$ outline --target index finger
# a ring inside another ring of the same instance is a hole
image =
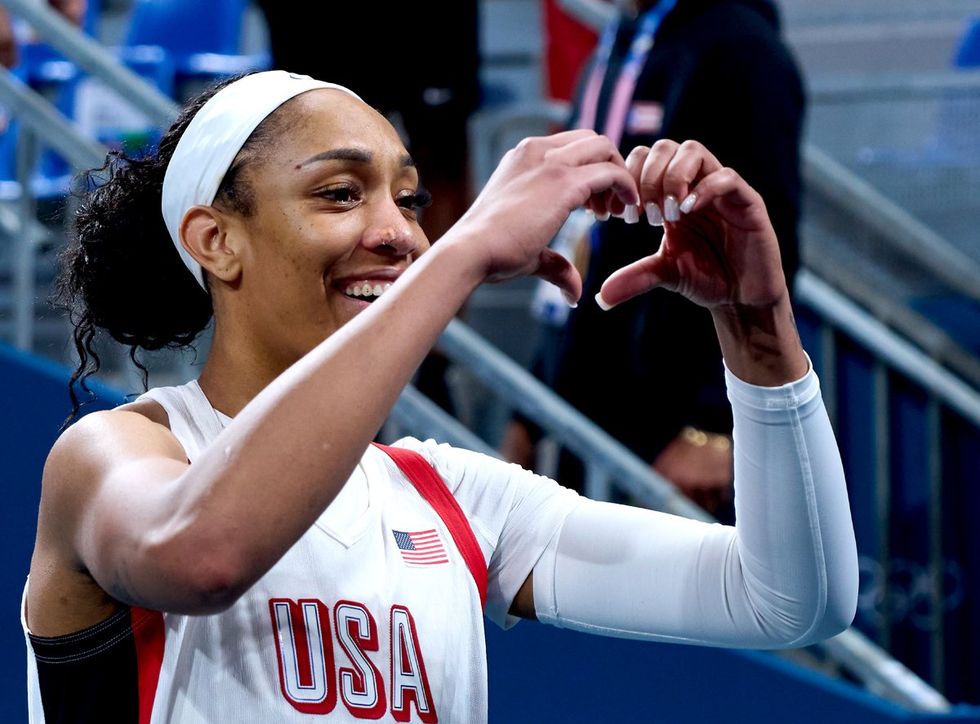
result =
[[[691,194],[691,190],[703,178],[723,168],[717,158],[700,143],[688,140],[679,146],[663,172],[662,185],[664,197],[669,195],[678,201],[683,211],[689,211],[698,198]]]

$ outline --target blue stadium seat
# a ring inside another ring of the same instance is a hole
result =
[[[980,66],[980,16],[974,16],[967,21],[967,25],[954,55],[953,64],[955,68],[975,68]]]
[[[2,125],[0,132],[0,201],[12,201],[18,199],[21,193],[21,187],[16,177],[17,122],[3,112]]]
[[[43,95],[64,113],[70,115],[63,102],[63,88],[78,79],[79,68],[50,45],[42,42],[27,42],[19,47],[19,62],[13,73],[24,82]],[[35,176],[32,182],[32,189],[38,198],[48,198],[62,195],[67,189],[71,176],[71,170],[67,162],[50,149],[42,150]],[[15,179],[16,125],[3,133],[4,138],[0,140],[0,154],[6,156],[0,160],[0,198],[10,200],[19,196],[20,188]],[[88,0],[82,29],[89,35],[96,35],[101,14],[101,4],[99,0]]]
[[[111,148],[136,153],[159,142],[160,131],[116,94],[83,72],[73,63],[46,44],[28,44],[23,47],[17,73],[33,88],[48,99],[60,112],[80,125],[83,132]],[[175,93],[175,66],[173,58],[160,46],[129,46],[116,49],[119,58],[126,66],[170,97]],[[69,164],[52,149],[44,149],[41,154],[36,173],[31,183],[32,192],[39,199],[56,199],[67,194],[74,173]],[[1,183],[8,177],[0,176],[0,198],[19,193],[19,188]],[[8,165],[13,178],[14,168],[12,154],[10,159],[0,159],[0,173],[4,172],[4,163]],[[0,140],[0,154],[7,150]]]
[[[174,56],[178,83],[195,78],[217,78],[269,67],[269,54],[245,55],[240,53],[243,17],[248,3],[244,0],[214,0],[205,4],[192,0],[135,0],[125,45],[159,45]]]

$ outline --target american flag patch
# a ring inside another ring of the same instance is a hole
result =
[[[410,532],[392,530],[395,541],[403,558],[408,565],[420,566],[440,564],[449,562],[447,553],[438,533],[434,528],[430,530]]]
[[[662,104],[656,102],[636,101],[632,105],[626,120],[626,132],[636,135],[643,134],[654,134],[659,133],[662,127],[664,112],[664,108]]]

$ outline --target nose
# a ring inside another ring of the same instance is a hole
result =
[[[403,210],[392,199],[384,204],[384,209],[379,211],[371,220],[370,224],[363,234],[362,241],[363,246],[374,251],[390,253],[399,256],[408,256],[419,251],[420,241],[418,237],[421,232],[416,228],[405,218]]]

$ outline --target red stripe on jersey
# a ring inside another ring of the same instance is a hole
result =
[[[481,606],[485,606],[487,591],[487,564],[470,525],[458,503],[436,471],[420,454],[410,450],[375,444],[379,449],[389,455],[403,473],[413,484],[424,499],[429,503],[445,524],[464,560],[475,582],[480,598]]]
[[[135,644],[137,663],[139,718],[139,724],[149,724],[152,712],[164,654],[165,634],[163,613],[135,607],[131,607],[131,626]]]

